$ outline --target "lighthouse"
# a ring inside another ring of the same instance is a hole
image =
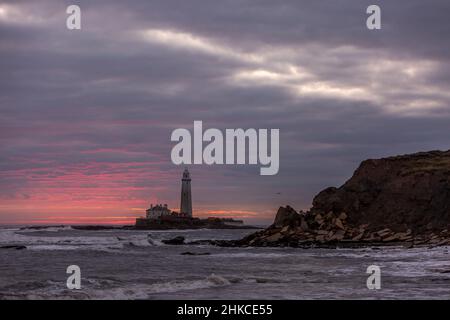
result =
[[[186,168],[183,173],[182,179],[181,196],[180,214],[188,217],[192,217],[192,204],[191,185],[191,181],[190,174],[187,168]]]

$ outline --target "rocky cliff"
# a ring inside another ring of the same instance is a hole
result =
[[[450,243],[450,152],[433,151],[366,161],[362,162],[351,178],[339,188],[331,187],[322,191],[314,198],[312,208],[307,212],[297,212],[289,206],[279,208],[274,223],[268,229],[253,234],[240,241],[240,245],[287,245],[291,246],[330,245],[358,245],[379,243],[384,244],[405,243],[409,246],[424,244],[442,245]]]

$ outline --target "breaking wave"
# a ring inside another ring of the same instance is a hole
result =
[[[23,232],[29,233],[42,231],[49,232],[56,232],[63,231],[72,230],[74,229],[70,226],[30,226],[28,227],[23,227],[19,229],[22,233]]]
[[[164,245],[160,240],[149,237],[145,234],[126,234],[123,236],[115,236],[107,233],[106,235],[91,235],[84,233],[82,235],[68,226],[66,227],[51,227],[27,229],[22,228],[0,229],[0,246],[19,245],[23,245],[29,250],[90,250],[112,252],[126,248],[143,248]]]
[[[97,300],[110,299],[120,300],[139,299],[149,299],[152,295],[162,293],[172,293],[176,292],[227,286],[233,284],[222,276],[212,274],[203,279],[193,280],[174,280],[166,282],[160,282],[149,284],[138,284],[122,286],[120,282],[112,279],[84,279],[83,281],[88,284],[78,290],[69,290],[65,288],[65,283],[53,281],[47,281],[44,283],[35,283],[34,288],[30,288],[31,284],[27,283],[28,289],[32,289],[25,292],[15,293],[16,292],[0,293],[0,299],[57,299],[61,297],[65,299],[93,299]]]
[[[172,293],[182,291],[188,291],[193,290],[227,286],[232,283],[225,278],[217,275],[212,274],[204,279],[194,280],[175,280],[166,282],[162,282],[146,285],[136,285],[124,288],[120,287],[105,291],[104,290],[94,291],[89,295],[93,299],[147,299],[154,294],[167,293]]]

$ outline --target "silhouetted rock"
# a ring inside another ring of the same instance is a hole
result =
[[[26,249],[26,246],[20,245],[8,245],[4,246],[0,246],[0,249],[10,249],[21,250]]]
[[[279,208],[275,218],[273,226],[275,227],[292,226],[299,224],[300,220],[300,216],[294,209],[289,206],[285,206],[287,207],[281,207]]]
[[[353,225],[368,224],[373,228],[389,228],[396,231],[405,231],[409,229],[419,233],[429,229],[442,230],[450,226],[450,152],[431,151],[412,154],[362,162],[351,178],[341,188],[328,188],[319,193],[314,199],[311,211],[316,214],[345,212],[348,216],[349,223]]]
[[[167,240],[163,240],[161,241],[165,244],[174,245],[180,245],[184,244],[185,238],[182,236],[178,236],[172,239]]]
[[[189,252],[184,252],[180,254],[183,255],[196,255],[194,256],[203,255],[210,255],[210,253],[208,252],[202,252],[198,253],[187,251]]]

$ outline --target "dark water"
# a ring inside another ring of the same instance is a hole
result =
[[[0,245],[20,244],[28,247],[24,250],[0,249],[0,299],[310,299],[323,298],[340,299],[344,298],[357,299],[417,299],[450,298],[450,261],[449,248],[443,247],[430,249],[426,248],[342,249],[238,248],[221,248],[209,246],[175,246],[163,245],[160,240],[182,235],[189,240],[202,239],[238,239],[254,230],[122,231],[80,231],[60,227],[42,230],[0,229]],[[81,290],[69,290],[66,286],[66,268],[70,265],[79,265],[82,274]],[[381,290],[368,290],[366,284],[366,268],[370,265],[379,265],[381,272]],[[180,255],[186,251],[210,254],[194,256]],[[149,233],[152,241],[146,240]]]

